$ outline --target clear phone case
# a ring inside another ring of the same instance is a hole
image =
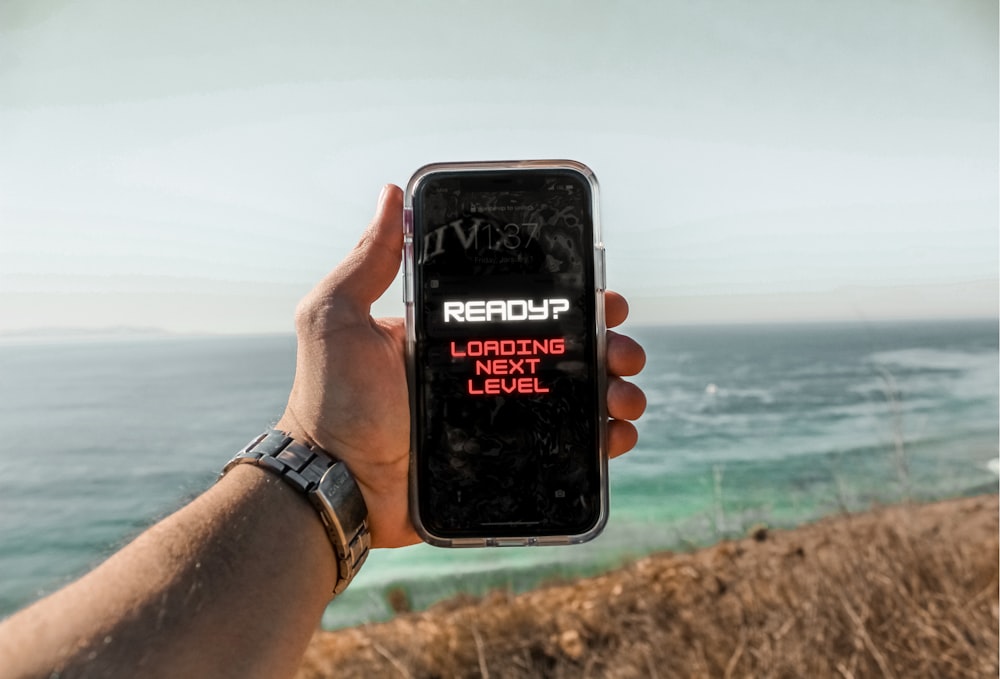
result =
[[[608,489],[606,331],[604,296],[606,281],[604,247],[599,215],[598,183],[593,172],[585,164],[571,160],[515,160],[510,161],[453,162],[428,164],[418,169],[407,183],[404,201],[404,298],[406,318],[406,353],[411,411],[411,442],[409,502],[411,519],[417,532],[426,543],[442,547],[479,547],[502,546],[566,545],[586,542],[599,535],[607,523],[609,508]],[[594,525],[583,533],[568,535],[536,535],[504,536],[488,535],[454,538],[438,536],[428,529],[420,516],[415,452],[419,444],[415,423],[416,403],[415,385],[417,346],[415,292],[417,283],[414,238],[414,200],[423,182],[439,173],[449,173],[499,171],[553,170],[577,172],[590,187],[593,227],[593,252],[595,311],[593,322],[597,360],[597,446],[599,454],[599,515]]]

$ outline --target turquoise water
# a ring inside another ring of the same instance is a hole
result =
[[[596,571],[649,551],[684,548],[743,533],[756,522],[790,526],[830,513],[905,499],[929,499],[997,489],[998,426],[998,322],[970,322],[630,329],[648,350],[649,363],[639,381],[650,398],[637,449],[612,464],[612,515],[606,532],[594,542],[579,547],[456,551],[423,546],[374,553],[350,589],[329,607],[323,623],[330,627],[389,617],[385,591],[402,587],[417,608],[459,591],[481,592],[490,587],[527,588],[542,581]],[[151,338],[100,343],[0,344],[0,544],[0,615],[7,614],[82,573],[153,521],[175,509],[209,485],[228,457],[281,412],[295,367],[293,337]]]

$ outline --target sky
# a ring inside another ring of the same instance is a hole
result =
[[[7,0],[0,2],[0,333],[45,328],[155,327],[183,333],[291,332],[295,304],[356,242],[384,182],[404,184],[417,167],[434,161],[572,157],[592,167],[600,182],[609,287],[627,294],[635,324],[996,317],[998,300],[998,6],[995,0],[889,0],[714,2],[346,2]],[[374,312],[402,316],[399,279]]]

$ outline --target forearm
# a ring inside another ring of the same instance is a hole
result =
[[[153,527],[88,575],[0,624],[0,677],[50,677],[55,670],[62,677],[154,676],[276,677],[293,675],[336,581],[333,550],[315,511],[302,496],[267,472],[241,464],[201,497]]]

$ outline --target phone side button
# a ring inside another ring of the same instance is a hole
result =
[[[413,278],[411,268],[411,263],[413,255],[413,245],[411,236],[404,236],[403,279],[403,299],[404,305],[412,302],[414,295]]]
[[[493,542],[495,546],[501,547],[522,546],[526,545],[529,542],[524,538],[495,538]]]
[[[603,292],[607,289],[606,282],[606,262],[605,255],[606,251],[602,246],[599,250],[599,267],[600,273],[599,290]]]

